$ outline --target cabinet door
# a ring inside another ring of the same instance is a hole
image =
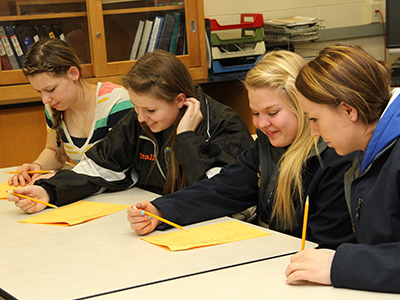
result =
[[[3,60],[6,57],[2,57],[2,61],[0,76],[0,85],[8,85],[26,83],[27,81],[21,70],[21,65],[25,56],[31,45],[38,38],[49,38],[58,37],[63,39],[72,46],[83,64],[82,65],[83,76],[90,77],[94,75],[91,61],[89,35],[86,5],[85,0],[38,0],[34,1],[24,0],[11,1],[6,4],[2,3],[0,7],[0,26],[14,30],[15,36],[14,41],[16,40],[20,48],[14,49],[11,48],[5,49],[6,44],[3,43],[3,48],[6,52],[10,50],[15,59],[18,55],[21,61],[10,70],[8,65]],[[13,39],[8,34],[7,41],[9,44],[13,43]]]
[[[206,51],[203,0],[193,0],[181,2],[170,3],[160,0],[153,1],[143,0],[91,0],[87,2],[90,37],[92,44],[92,54],[93,70],[96,77],[123,75],[129,71],[136,61],[143,53],[161,47],[179,57],[190,70],[194,78],[202,78],[207,77]],[[156,34],[156,27],[160,34]],[[138,51],[132,51],[133,47]]]

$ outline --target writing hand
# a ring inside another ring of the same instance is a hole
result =
[[[15,203],[15,205],[27,213],[33,213],[41,211],[46,207],[46,205],[34,202],[29,199],[23,198],[11,194],[7,196],[7,200]],[[49,203],[50,199],[49,195],[47,194],[46,190],[39,186],[28,185],[29,186],[12,190],[15,193],[27,196],[45,202]]]
[[[146,201],[141,201],[143,202],[138,203],[134,206],[129,208],[127,212],[128,214],[127,219],[129,222],[131,227],[136,233],[140,235],[144,235],[149,233],[153,231],[161,222],[146,215],[140,214],[141,210],[144,210],[156,215],[162,217],[162,213],[154,206],[150,202]]]
[[[303,280],[327,285],[331,285],[330,274],[331,267],[334,254],[328,253],[322,250],[310,249],[305,250],[297,253],[291,257],[290,262],[285,272],[287,278],[286,282],[290,284],[296,281]]]
[[[26,163],[19,167],[18,167],[17,171],[21,171],[21,174],[16,174],[9,178],[8,183],[10,186],[12,185],[16,187],[21,186],[19,185],[24,186],[31,182],[33,178],[38,176],[38,174],[32,175],[32,176],[27,172],[30,171],[36,171],[40,170],[40,167],[36,164],[30,164]]]

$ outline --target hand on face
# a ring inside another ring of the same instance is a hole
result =
[[[200,107],[200,103],[197,99],[193,98],[186,98],[185,103],[184,101],[184,106],[186,106],[186,110],[184,114],[177,127],[177,134],[179,134],[186,131],[195,131],[202,120],[203,118]]]
[[[287,279],[287,283],[291,284],[297,281],[303,280],[327,285],[331,285],[330,274],[332,262],[334,254],[328,253],[322,250],[310,249],[306,249],[306,250],[299,252],[291,257],[290,262],[285,272]]]

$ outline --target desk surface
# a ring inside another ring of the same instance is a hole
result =
[[[9,202],[0,199],[0,238],[1,242],[0,253],[0,288],[9,294],[21,300],[50,299],[69,299],[82,298],[155,283],[174,278],[208,271],[262,259],[270,258],[298,251],[300,247],[299,239],[272,231],[270,236],[262,237],[238,242],[207,247],[186,251],[172,252],[145,242],[130,228],[126,218],[126,210],[82,224],[70,227],[17,223],[28,216]],[[133,205],[142,200],[153,200],[158,195],[135,188],[123,192],[105,193],[84,199],[90,201]],[[202,223],[204,225],[224,221],[229,218],[223,218]],[[8,178],[2,174],[3,182]],[[186,228],[200,226],[195,224]],[[313,247],[310,242],[307,247]],[[282,274],[284,268],[278,273]],[[157,230],[154,234],[161,233]]]
[[[337,288],[309,283],[303,283],[296,285],[286,285],[284,271],[289,263],[290,255],[281,257],[225,269],[170,281],[109,294],[93,298],[93,300],[118,300],[147,299],[151,297],[152,299],[197,300],[243,299],[248,300],[274,299],[331,300],[354,300],[358,299],[367,300],[382,300],[399,299],[399,294],[378,293]]]

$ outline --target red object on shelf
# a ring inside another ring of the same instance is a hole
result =
[[[241,14],[241,20],[240,24],[228,25],[221,25],[214,19],[210,19],[211,31],[226,30],[238,29],[251,28],[263,27],[264,23],[263,14]],[[246,18],[252,18],[252,21],[246,21]]]

